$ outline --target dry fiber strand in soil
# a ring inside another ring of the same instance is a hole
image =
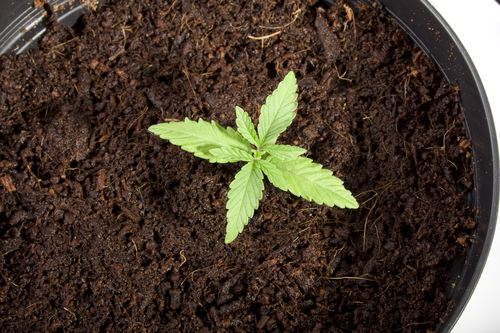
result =
[[[465,237],[474,224],[463,197],[472,187],[470,150],[455,86],[445,84],[438,69],[380,9],[362,6],[356,11],[341,1],[328,10],[311,1],[173,1],[122,1],[101,5],[70,28],[51,21],[37,51],[0,58],[0,250],[2,254],[0,289],[0,331],[5,332],[339,332],[434,332],[447,307],[446,286],[451,261],[464,255],[468,241]],[[256,119],[267,96],[291,69],[298,75],[298,117],[278,141],[307,148],[307,156],[334,172],[356,196],[360,209],[344,210],[317,205],[276,189],[267,182],[260,206],[242,234],[230,245],[224,244],[226,196],[239,164],[210,164],[147,132],[149,125],[174,119],[214,120],[225,126],[235,126],[235,105],[241,106]]]

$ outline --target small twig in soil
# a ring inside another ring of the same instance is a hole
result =
[[[72,314],[75,320],[77,319],[76,314],[67,308],[65,307],[62,308]]]
[[[36,302],[34,303],[33,303],[26,307],[26,309],[30,309],[29,308],[38,304],[43,303],[41,302]]]
[[[130,26],[124,26],[122,27],[123,39],[123,44],[118,52],[111,56],[109,59],[111,61],[115,60],[118,56],[125,52],[125,50],[127,38],[125,31],[129,31],[132,32],[132,29],[131,31]]]
[[[422,325],[430,323],[430,321],[426,321],[428,322],[424,322],[418,323],[420,322],[410,323],[408,324],[403,327],[404,328],[408,327],[409,326],[418,325]]]
[[[27,53],[30,58],[32,61],[35,66],[36,64],[36,63],[33,58],[31,54],[32,53]],[[35,91],[36,93],[36,90]]]
[[[392,284],[396,283],[396,281],[393,281],[388,285],[387,286],[381,294],[381,295],[385,293]]]
[[[177,0],[174,0],[174,1],[170,7],[169,7],[167,11],[163,12],[160,12],[160,16],[166,16],[171,10],[175,4],[176,4]]]
[[[115,224],[123,214],[124,213],[120,213],[116,219],[115,220]]]
[[[41,190],[41,186],[40,183],[42,180],[36,176],[32,170],[31,169],[30,165],[27,165],[27,168],[30,173],[35,179],[37,183],[37,187],[38,185]]]
[[[298,54],[309,51],[312,49],[307,46],[305,46],[306,48],[299,51],[298,51],[291,53],[287,54],[286,57],[291,57]],[[304,73],[305,76],[307,74],[303,72],[305,71],[300,70],[300,72]],[[300,83],[303,79],[299,81]],[[313,63],[311,62],[310,62],[311,64]],[[283,58],[285,58],[284,56]]]
[[[248,34],[248,38],[255,40],[262,40],[270,38],[277,35],[281,33],[283,31],[279,30],[281,31],[278,31],[268,35],[257,37],[249,35]]]
[[[138,249],[136,244],[134,240],[132,238],[132,240],[133,246],[134,244],[136,258],[139,259],[138,256]]]
[[[320,122],[321,121],[326,124],[329,129],[334,133],[340,136],[352,144],[352,141],[348,139],[344,136],[338,132],[333,129],[324,119],[320,119],[314,112],[313,115],[313,116],[317,118]]]
[[[290,311],[285,308],[281,300],[279,302],[280,305],[286,313],[290,315],[291,317],[296,318]]]
[[[124,53],[125,49],[124,51],[124,47],[120,47],[120,50],[116,53],[110,57],[109,58],[108,60],[111,61],[115,60],[117,57],[123,53]]]
[[[316,306],[317,306],[327,311],[331,312],[335,312],[335,310],[333,310],[322,304],[318,302],[316,302]]]
[[[229,24],[233,29],[234,29],[238,30],[242,28],[244,26],[238,26],[240,27],[235,26],[234,27],[230,21]]]
[[[379,98],[371,105],[369,109],[373,108],[378,102],[384,98],[391,97],[398,97],[398,95],[394,95],[394,94],[392,95],[388,95],[382,96]]]
[[[15,249],[11,249],[1,255],[3,256],[7,255],[7,254],[17,250],[20,248],[13,248]]]
[[[307,228],[300,230],[299,233],[303,232],[309,229],[311,227],[307,227]]]
[[[293,13],[292,12],[292,17],[294,17],[292,21],[287,24],[283,26],[277,27],[273,27],[259,26],[260,28],[265,29],[271,29],[273,30],[282,29],[294,23],[295,21],[298,17],[298,15],[301,11],[301,9],[300,8]]]
[[[453,120],[453,126],[445,132],[444,136],[443,137],[443,145],[441,149],[442,149],[444,153],[445,152],[446,144],[446,137],[449,132],[455,127],[455,120]]]
[[[378,195],[380,195],[386,191],[396,180],[396,176],[395,178],[384,185],[379,187],[372,190],[368,190],[357,194],[355,197],[359,197],[370,192],[377,193],[371,197],[367,200],[362,203],[362,206],[373,198]]]
[[[194,94],[195,98],[196,99],[197,99],[197,95],[195,90],[190,79],[189,72],[186,66],[186,65],[183,66],[185,67],[182,71],[185,75],[188,80],[190,86]],[[193,115],[194,117],[194,114]]]
[[[97,142],[97,143],[101,143],[105,141],[113,135],[116,131],[112,131],[114,132],[108,133],[106,134],[101,137]]]
[[[177,34],[180,35],[181,32],[185,24],[187,27],[189,31],[193,32],[192,28],[190,27],[188,23],[189,17],[186,18],[186,14],[183,14],[181,20],[181,26]]]
[[[331,264],[336,258],[339,253],[342,252],[342,251],[345,247],[347,243],[346,241],[343,246],[339,249],[335,248],[333,251],[335,252],[333,257],[331,261],[330,261],[327,266],[328,268]]]
[[[365,201],[360,204],[364,206],[365,204],[378,196],[379,196],[379,193],[375,190],[368,190],[370,191],[366,191],[358,194],[356,197],[370,192],[376,193],[375,194]]]
[[[53,315],[47,319],[47,321],[45,325],[45,332],[47,332],[47,328],[52,318],[54,318],[58,313],[56,309],[56,312],[53,314],[55,315]]]
[[[148,110],[148,107],[145,107],[145,108],[141,113],[138,118],[135,119],[132,123],[128,125],[127,129],[127,133],[135,123],[142,119]]]
[[[204,268],[200,269],[198,269],[193,271],[189,274],[188,275],[181,283],[182,286],[183,284],[189,277],[190,275],[192,279],[193,284],[194,282],[194,273],[199,271],[203,269],[206,269]],[[208,268],[207,266],[206,268]]]
[[[125,20],[122,20],[116,23],[111,26],[112,29],[116,27],[118,25],[123,22],[125,22]]]
[[[363,114],[363,116],[362,120],[370,120],[368,121],[372,122],[372,117],[365,114]]]
[[[344,276],[340,277],[319,277],[323,279],[336,280],[350,279],[359,280],[369,281],[378,282],[377,280],[367,278],[351,276]]]
[[[178,267],[179,268],[188,261],[187,260],[187,259],[184,254],[184,250],[181,250],[179,253],[179,254],[182,258],[182,262],[181,263]]]
[[[201,304],[201,302],[196,303],[203,308],[208,315],[208,312],[206,308]]]
[[[448,159],[447,160],[448,162],[452,164],[455,168],[457,171],[458,169],[455,163],[454,163]]]
[[[346,68],[343,74],[341,75],[339,75],[338,69],[336,65],[334,64],[336,71],[336,73],[338,77],[338,79],[342,80],[346,80],[347,81],[352,82],[352,80],[347,78],[345,78],[346,73],[347,73],[348,68],[346,65]]]
[[[72,39],[65,42],[64,42],[50,48],[52,49],[49,50],[53,51],[53,50],[69,43],[77,39],[79,37],[76,37],[72,38]]]

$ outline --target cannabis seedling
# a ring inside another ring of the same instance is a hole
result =
[[[297,93],[296,79],[293,72],[289,72],[273,93],[267,97],[266,102],[262,107],[256,131],[247,112],[236,105],[236,118],[237,132],[230,127],[224,128],[214,121],[208,122],[201,119],[196,122],[186,118],[183,122],[170,122],[150,126],[149,131],[165,139],[200,158],[208,159],[212,163],[222,163],[243,161],[247,162],[236,175],[229,188],[227,206],[227,222],[225,242],[231,243],[243,229],[258,207],[264,187],[263,172],[272,184],[283,190],[317,203],[344,208],[357,208],[358,204],[350,191],[346,190],[341,180],[333,176],[331,170],[323,169],[320,164],[312,163],[311,159],[299,156],[307,151],[295,146],[275,144],[278,137],[292,122],[295,116]]]

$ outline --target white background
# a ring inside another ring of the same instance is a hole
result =
[[[500,5],[493,0],[428,0],[444,18],[457,35],[469,54],[480,76],[488,97],[496,126],[497,137],[500,137]],[[487,263],[477,287],[465,310],[451,333],[500,333],[500,229],[497,225],[495,239]]]

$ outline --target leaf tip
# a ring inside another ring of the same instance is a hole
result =
[[[238,232],[233,230],[227,230],[226,233],[225,240],[225,244],[228,244],[234,241],[238,235]]]

